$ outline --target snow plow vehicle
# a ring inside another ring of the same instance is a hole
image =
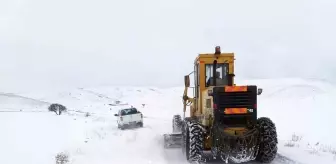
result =
[[[276,157],[278,140],[277,139],[277,133],[275,125],[269,117],[257,117],[257,96],[262,93],[262,89],[254,85],[236,85],[234,82],[234,53],[222,53],[219,46],[217,46],[214,53],[199,54],[194,63],[194,71],[184,77],[185,87],[183,95],[183,116],[179,115],[174,115],[172,121],[173,134],[164,134],[164,144],[166,149],[174,147],[180,147],[186,159],[190,162],[206,162],[213,159],[218,159],[226,163],[230,162],[239,163],[251,161],[263,163],[270,163]],[[193,72],[195,76],[194,98],[188,97],[187,93],[190,86],[190,76]],[[190,105],[189,116],[186,117],[186,107]]]

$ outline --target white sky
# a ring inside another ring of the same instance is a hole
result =
[[[108,84],[115,85],[145,85],[168,86],[183,86],[183,76],[192,71],[194,59],[199,52],[213,52],[216,45],[221,45],[222,51],[235,52],[237,60],[236,77],[255,78],[285,77],[292,76],[328,78],[335,81],[336,67],[335,63],[336,44],[335,40],[336,36],[336,0],[330,0],[262,0],[245,1],[207,0],[113,0],[59,0],[55,1],[39,0],[0,0],[0,90],[57,85],[78,86]]]

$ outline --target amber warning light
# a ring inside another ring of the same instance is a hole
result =
[[[221,51],[220,46],[216,46],[215,49],[215,54],[221,54]]]

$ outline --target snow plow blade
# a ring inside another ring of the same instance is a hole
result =
[[[164,134],[164,148],[181,148],[182,146],[182,134],[180,133],[174,133],[172,134]]]

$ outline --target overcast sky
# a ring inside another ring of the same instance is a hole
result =
[[[114,85],[145,85],[168,86],[183,86],[183,76],[193,70],[193,60],[199,52],[213,52],[216,45],[220,45],[223,51],[236,52],[236,76],[245,78],[302,77],[327,78],[334,81],[336,71],[335,58],[336,18],[336,0],[255,0],[251,1],[199,0],[71,0],[49,1],[45,0],[0,0],[0,89],[57,85],[78,86],[109,84]]]

